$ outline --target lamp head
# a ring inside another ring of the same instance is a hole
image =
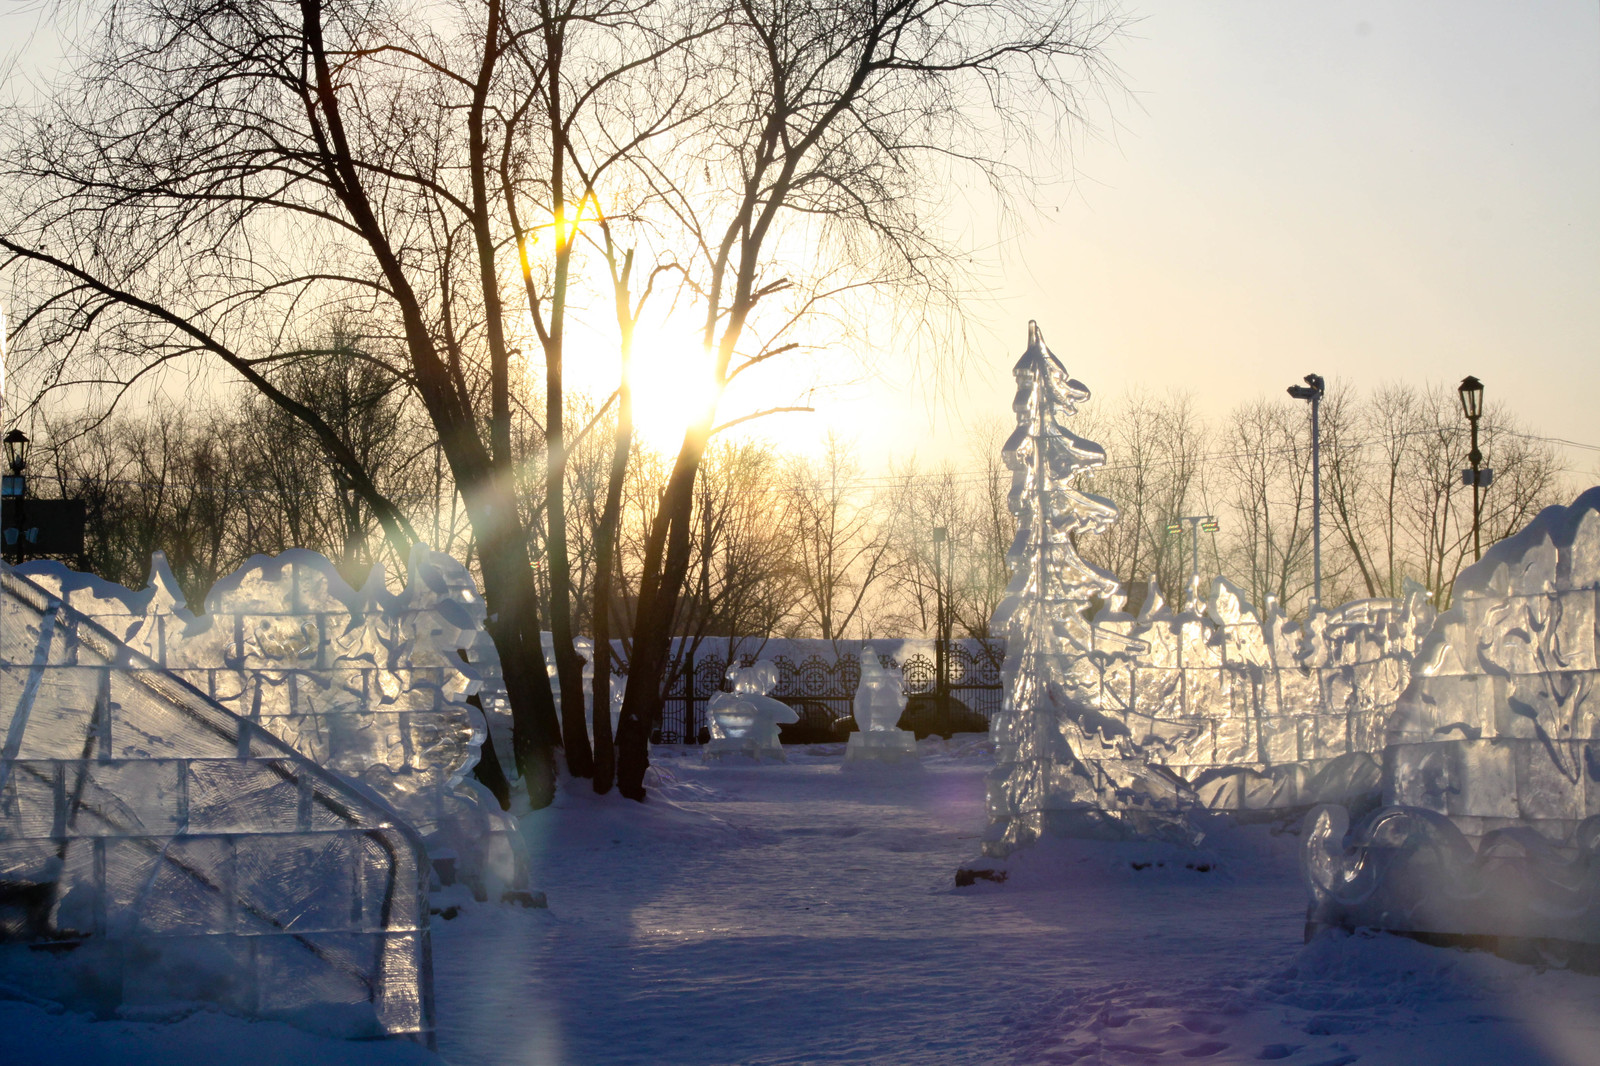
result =
[[[27,464],[31,447],[31,442],[27,435],[19,429],[14,428],[5,435],[3,439],[7,462],[13,475],[21,474]]]
[[[1483,392],[1484,388],[1482,382],[1474,376],[1469,375],[1462,380],[1458,388],[1463,411],[1469,421],[1478,419],[1482,413]]]
[[[1304,378],[1306,385],[1293,385],[1288,387],[1287,392],[1292,398],[1310,401],[1314,403],[1323,397],[1325,390],[1324,380],[1319,374],[1306,374]]]

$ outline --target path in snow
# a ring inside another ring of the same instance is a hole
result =
[[[1342,939],[1301,948],[1305,894],[1292,869],[1292,841],[1239,833],[1218,870],[1130,869],[1128,851],[1090,844],[1007,886],[954,890],[954,868],[978,853],[985,759],[935,755],[920,775],[885,778],[841,773],[838,751],[796,753],[789,765],[732,769],[658,755],[663,782],[646,808],[573,790],[554,809],[524,819],[549,912],[468,905],[454,921],[435,920],[434,950],[441,1053],[453,1063],[610,1064],[1283,1062],[1291,1064],[1600,1063],[1600,979],[1534,971],[1486,956],[1434,949],[1389,937]]]

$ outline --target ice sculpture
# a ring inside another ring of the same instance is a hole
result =
[[[1064,427],[1089,390],[1071,378],[1030,323],[1029,349],[1015,367],[1017,427],[1003,451],[1014,478],[1009,503],[1020,527],[1009,557],[1014,578],[993,624],[1007,634],[1006,705],[993,722],[998,765],[990,781],[987,855],[1000,857],[1044,832],[1099,836],[1152,835],[1192,840],[1185,812],[1196,809],[1277,814],[1325,802],[1377,799],[1384,722],[1409,679],[1412,659],[1434,616],[1425,591],[1410,584],[1402,600],[1363,600],[1294,624],[1269,602],[1264,618],[1234,585],[1218,577],[1205,598],[1193,580],[1180,610],[1168,605],[1153,581],[1139,614],[1128,613],[1115,579],[1079,558],[1072,537],[1103,531],[1115,518],[1114,504],[1071,488],[1071,479],[1104,463],[1103,450]]]
[[[861,648],[859,680],[853,700],[854,717],[859,729],[849,735],[845,757],[846,764],[861,762],[904,763],[917,761],[916,739],[912,731],[899,729],[898,724],[907,704],[902,677],[885,669],[871,645]]]
[[[304,549],[253,558],[208,591],[203,615],[189,613],[161,555],[154,559],[150,586],[140,594],[53,563],[30,563],[21,571],[163,668],[188,682],[234,713],[265,729],[317,764],[360,782],[392,804],[424,836],[446,875],[459,874],[481,898],[527,889],[527,858],[513,823],[481,785],[469,777],[486,729],[484,717],[466,698],[476,693],[487,708],[504,702],[493,645],[484,629],[485,606],[468,571],[452,557],[417,544],[412,553],[406,588],[390,595],[379,567],[359,590],[350,588],[327,558]]]
[[[730,666],[725,674],[733,687],[732,691],[715,693],[708,703],[707,710],[711,739],[704,749],[703,756],[706,761],[721,761],[729,758],[784,761],[778,726],[798,722],[798,715],[790,706],[766,695],[778,686],[778,670],[772,662],[759,661],[748,667]]]
[[[1418,653],[1418,665],[1389,722],[1384,759],[1384,806],[1347,835],[1348,815],[1339,807],[1318,808],[1308,819],[1303,866],[1312,894],[1312,924],[1367,925],[1418,935],[1486,938],[1515,955],[1532,940],[1561,942],[1560,951],[1593,968],[1600,963],[1600,864],[1600,699],[1593,698],[1598,677],[1596,596],[1600,593],[1600,491],[1599,486],[1582,494],[1571,506],[1546,508],[1522,531],[1496,544],[1456,579],[1454,605],[1439,618]]]
[[[1019,386],[1013,404],[1018,423],[1002,450],[1013,477],[1007,504],[1019,523],[1008,557],[1014,576],[994,619],[994,628],[1006,633],[1008,654],[1003,672],[1006,695],[1000,712],[991,721],[997,764],[988,781],[989,826],[984,841],[985,854],[999,857],[1047,832],[1090,833],[1117,832],[1118,814],[1108,811],[1100,777],[1079,756],[1085,745],[1080,721],[1086,708],[1072,696],[1066,674],[1070,660],[1093,651],[1092,631],[1083,613],[1095,596],[1120,601],[1116,579],[1081,559],[1074,548],[1073,536],[1104,531],[1117,515],[1112,502],[1080,492],[1071,486],[1072,479],[1105,463],[1103,448],[1067,430],[1064,422],[1090,394],[1047,348],[1037,324],[1030,321],[1028,347],[1012,371]]]
[[[1312,896],[1306,928],[1307,939],[1326,928],[1380,929],[1444,945],[1453,944],[1487,950],[1520,961],[1600,973],[1600,815],[1581,821],[1566,847],[1558,847],[1530,827],[1493,828],[1474,844],[1448,817],[1426,808],[1390,806],[1371,813],[1350,832],[1345,808],[1331,805],[1317,807],[1306,819],[1302,837],[1302,871]]]
[[[347,1037],[405,1035],[431,1043],[433,1020],[427,905],[428,868],[422,839],[373,792],[321,768],[254,720],[229,712],[34,583],[3,567],[0,571],[0,946],[0,979],[40,996],[106,1015],[122,1007],[202,1001]]]

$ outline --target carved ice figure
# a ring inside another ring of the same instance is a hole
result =
[[[0,978],[35,995],[108,1016],[120,1008],[203,1001],[348,1037],[407,1036],[430,1042],[433,1023],[427,920],[428,863],[423,841],[401,816],[369,790],[323,767],[272,734],[272,716],[251,718],[226,709],[62,601],[60,593],[0,567],[0,874]],[[79,586],[77,600],[99,606],[123,634],[142,598]],[[287,625],[256,639],[297,660],[318,655],[321,641]]]
[[[859,681],[853,700],[854,717],[859,729],[848,737],[845,763],[868,762],[904,763],[917,761],[915,733],[897,728],[907,702],[902,679],[884,668],[869,644],[861,649]]]
[[[707,705],[711,742],[704,748],[704,757],[709,761],[716,761],[730,756],[785,761],[778,726],[798,722],[798,715],[791,707],[767,695],[779,684],[777,667],[770,661],[759,661],[748,667],[730,666],[725,676],[733,685],[733,691],[714,693]]]
[[[294,549],[275,557],[256,556],[211,588],[199,617],[185,609],[162,556],[155,556],[150,586],[140,594],[52,563],[30,563],[23,572],[228,709],[267,730],[312,760],[369,787],[400,811],[439,857],[448,859],[478,894],[526,889],[527,859],[513,824],[479,783],[468,777],[485,735],[485,717],[466,700],[490,684],[486,705],[493,706],[498,692],[498,660],[484,627],[486,607],[470,575],[457,560],[419,544],[412,549],[406,586],[396,595],[388,593],[381,568],[376,567],[360,590],[350,588],[330,561],[317,553]]]
[[[861,732],[896,731],[908,700],[901,679],[883,667],[878,656],[870,646],[864,646],[860,654],[859,682],[853,701],[854,717]]]
[[[993,623],[1007,634],[1006,704],[993,720],[998,767],[990,782],[988,854],[999,856],[1042,832],[1093,833],[1157,832],[1182,836],[1186,809],[1278,812],[1330,801],[1376,801],[1384,722],[1410,676],[1411,660],[1433,616],[1424,591],[1409,584],[1402,600],[1365,600],[1294,623],[1271,600],[1258,612],[1242,590],[1219,576],[1205,589],[1193,576],[1177,605],[1168,602],[1152,578],[1139,614],[1128,614],[1115,580],[1079,557],[1072,538],[1104,530],[1117,514],[1113,503],[1072,489],[1071,479],[1104,463],[1100,447],[1073,434],[1064,424],[1089,391],[1071,378],[1031,325],[1029,349],[1015,368],[1017,426],[1003,452],[1014,477],[1009,503],[1019,522],[1011,553],[1013,581]]]

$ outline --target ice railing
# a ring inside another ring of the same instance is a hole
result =
[[[457,560],[418,544],[412,552],[405,588],[391,595],[379,566],[359,590],[348,585],[326,557],[303,549],[254,558],[210,588],[199,616],[185,609],[181,592],[160,554],[154,556],[149,586],[139,593],[54,563],[29,563],[22,572],[150,660],[152,667],[179,676],[225,708],[266,730],[318,765],[365,785],[390,803],[481,896],[527,887],[527,863],[512,823],[471,773],[487,729],[484,713],[467,701],[473,695],[493,712],[503,701],[496,654],[484,626],[486,608],[471,576]]]
[[[36,995],[109,1015],[121,1008],[202,1001],[345,1036],[408,1035],[431,1043],[433,1020],[427,920],[427,865],[422,840],[378,796],[323,769],[252,721],[230,713],[37,585],[5,568],[0,573],[0,979]]]

